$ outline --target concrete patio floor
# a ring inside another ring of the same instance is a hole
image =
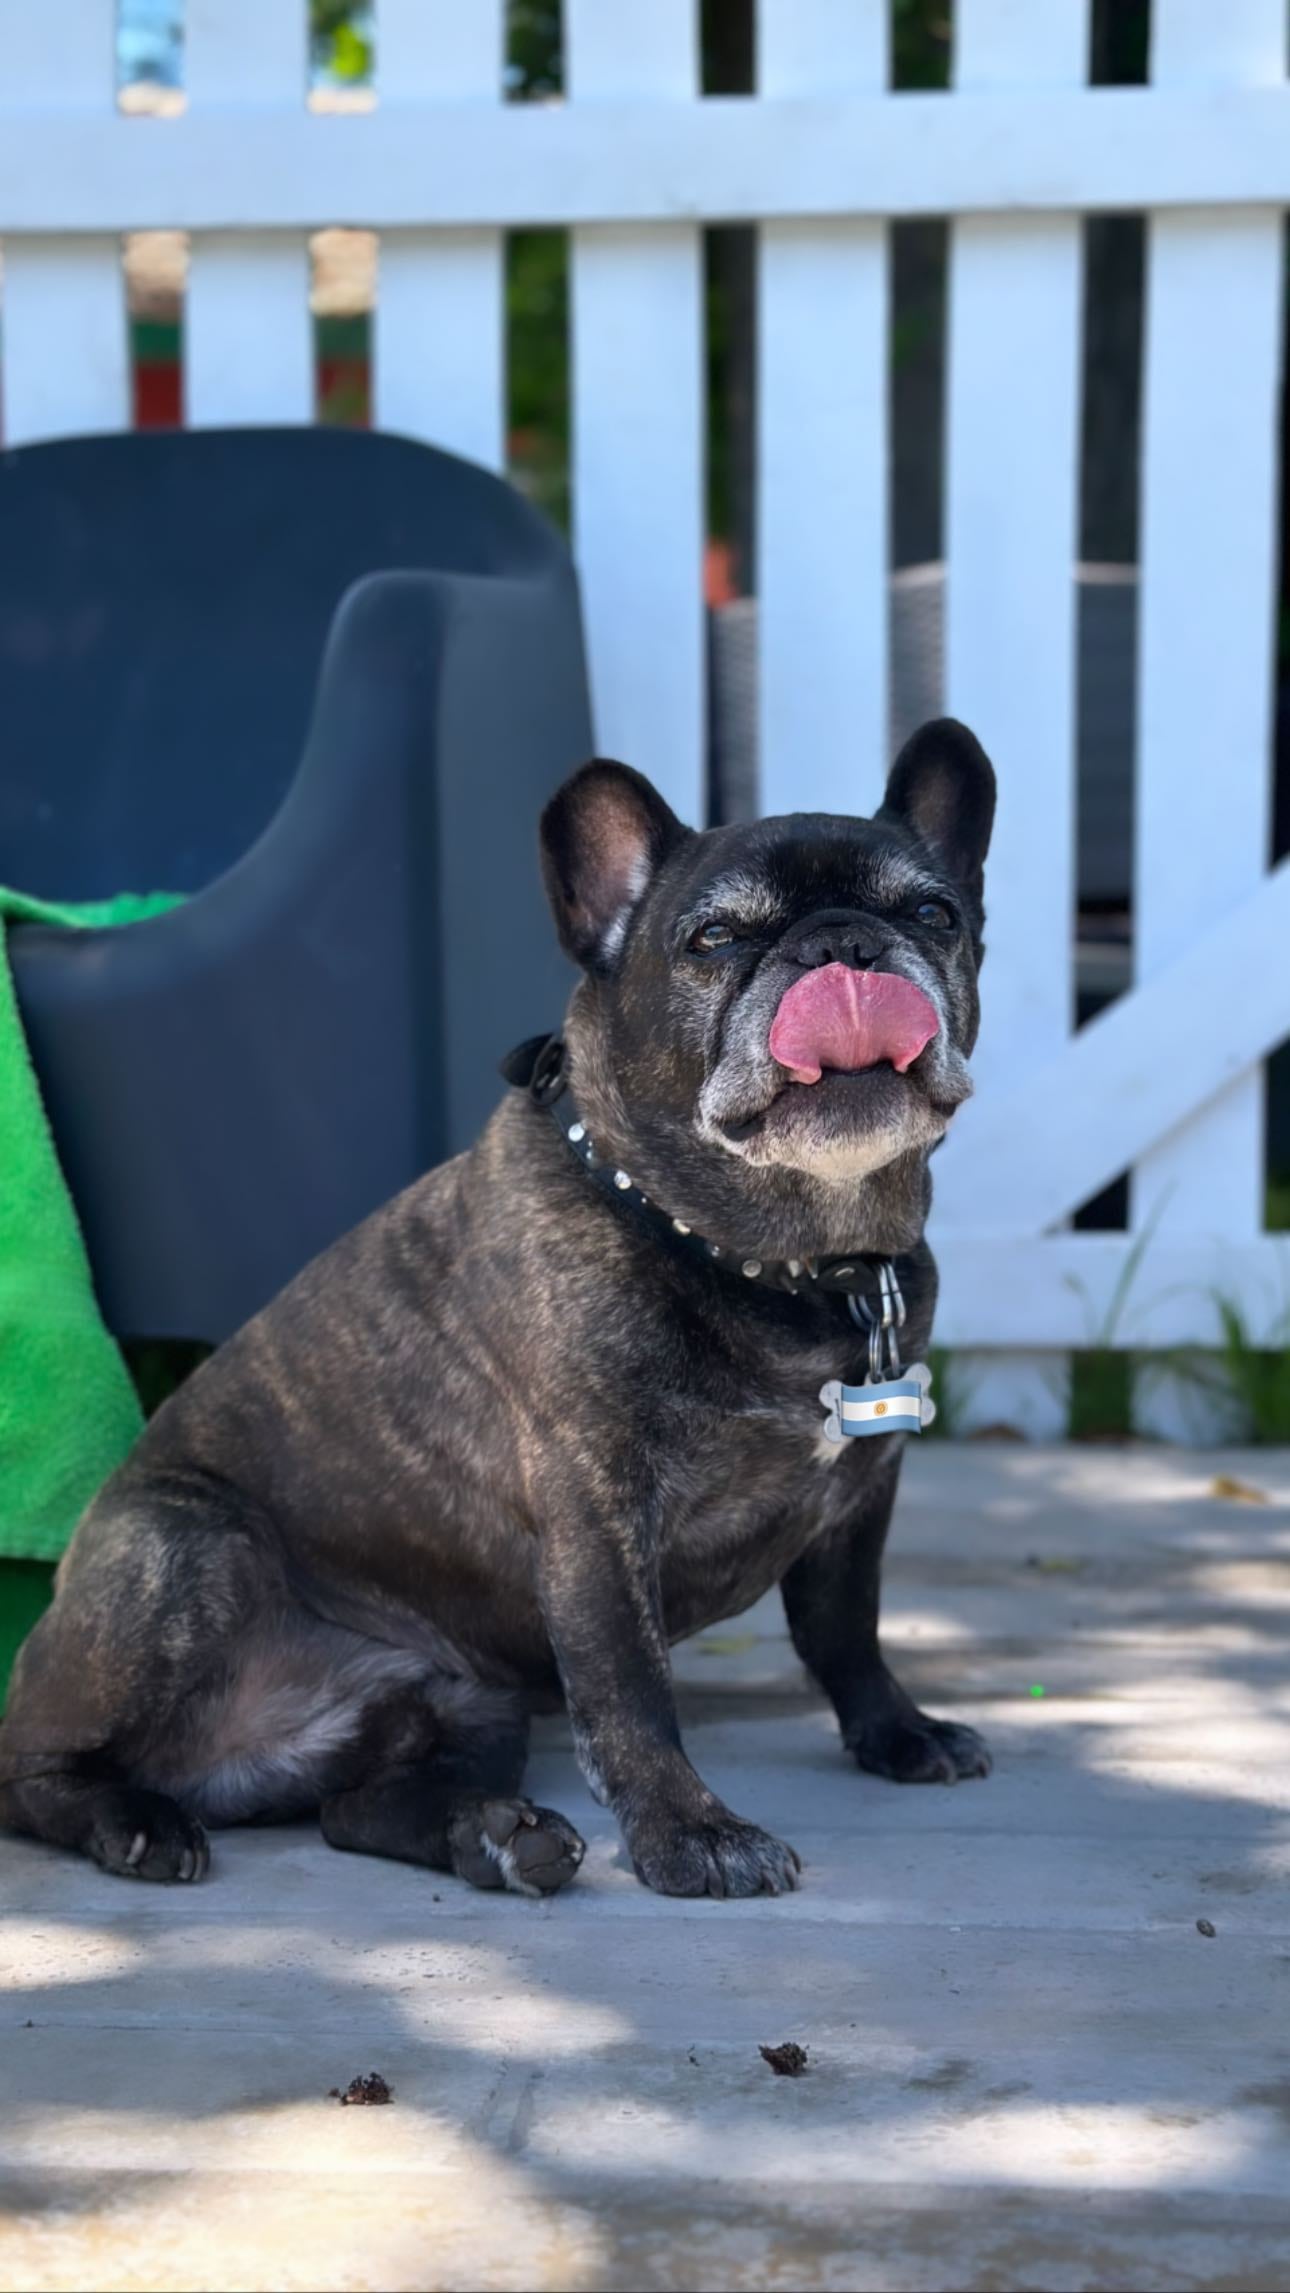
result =
[[[575,1772],[560,1723],[542,1731],[530,1788],[571,1815],[591,1842],[581,1883],[548,1904],[476,1894],[447,1878],[331,1854],[310,1829],[220,1835],[208,1884],[191,1893],[125,1885],[45,1850],[0,1841],[0,2285],[9,2288],[984,2288],[1288,2288],[1290,2280],[1290,1456],[930,1445],[911,1456],[889,1573],[889,1646],[907,1683],[934,1708],[982,1723],[997,1755],[989,1783],[902,1790],[851,1771],[792,1658],[774,1602],[677,1653],[690,1751],[734,1807],[792,1838],[808,1865],[799,1895],[744,1905],[660,1901],[641,1890]],[[389,2109],[340,2109],[327,2091],[374,2067],[396,2091]],[[810,2050],[805,2076],[774,2077],[757,2049],[790,2038]],[[1216,1472],[1255,1484],[1267,1504],[1212,1495]]]

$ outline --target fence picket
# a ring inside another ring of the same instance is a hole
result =
[[[120,242],[115,235],[80,234],[65,238],[9,236],[4,245],[2,410],[4,443],[14,446],[46,437],[127,426],[130,419],[128,332]],[[115,110],[116,84],[113,13],[98,0],[44,0],[44,6],[16,10],[4,26],[1,100],[7,113],[45,104],[90,117]]]
[[[1279,211],[1251,209],[1219,215],[1185,211],[1151,217],[1149,241],[1145,367],[1135,929],[1138,976],[1146,981],[1186,945],[1200,915],[1221,915],[1260,882],[1267,863],[1276,561],[1277,431],[1283,313],[1284,223]],[[1132,1188],[1133,1223],[1172,1238],[1221,1230],[1236,1244],[1255,1239],[1263,1226],[1263,1081],[1256,1067],[1135,1167]],[[1156,86],[1282,81],[1286,71],[1284,0],[1228,0],[1216,11],[1195,0],[1155,0],[1152,73]],[[1139,1386],[1135,1414],[1142,1429],[1175,1438],[1196,1431],[1196,1395],[1155,1376]]]
[[[381,241],[373,359],[374,416],[379,427],[426,439],[495,468],[503,467],[505,454],[504,246],[502,233],[489,229],[411,230],[385,232]],[[381,0],[377,30],[377,85],[382,107],[437,99],[496,105],[501,101],[504,40],[504,0],[476,0],[466,9],[456,0]]]
[[[702,581],[703,511],[702,279],[699,233],[690,223],[580,227],[572,242],[573,518],[584,596],[593,703],[599,745],[648,773],[683,819],[701,822],[704,813],[705,691]],[[575,108],[629,92],[683,105],[697,95],[698,33],[695,0],[654,0],[646,12],[626,0],[567,0],[566,81]]]
[[[995,760],[1002,795],[988,874],[990,965],[977,1067],[980,1088],[988,1088],[1063,1044],[1073,1027],[1071,937],[1074,908],[1074,568],[1076,545],[1081,243],[1079,218],[966,216],[952,224],[949,312],[946,688],[948,708],[971,724]],[[957,87],[1077,85],[1086,75],[1088,0],[961,0],[955,19]],[[1034,1435],[1052,1438],[1066,1429],[1066,1366],[1060,1355],[975,1357],[966,1370],[971,1422],[1013,1424]]]
[[[761,809],[769,814],[804,808],[847,813],[871,810],[880,793],[887,737],[888,496],[887,479],[888,230],[883,221],[839,219],[768,222],[761,229],[758,289],[758,556]],[[819,89],[879,92],[888,71],[886,0],[765,0],[759,18],[759,89],[765,97],[790,97]]]
[[[3,436],[8,447],[46,438],[130,426],[130,384],[126,298],[119,240],[76,236],[49,241],[6,239],[3,296]]]
[[[70,111],[111,112],[116,104],[116,8],[103,6],[103,0],[42,0],[42,5],[6,10],[0,97],[6,112],[45,102]]]
[[[308,241],[303,232],[212,231],[193,237],[185,313],[184,354],[186,418],[195,425],[309,421],[314,411],[314,369]],[[206,106],[298,104],[303,112],[307,82],[307,12],[298,0],[189,0],[185,29],[185,73],[189,104],[197,116]]]

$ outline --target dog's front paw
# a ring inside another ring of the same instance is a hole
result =
[[[794,1849],[757,1827],[738,1818],[718,1806],[703,1818],[663,1818],[635,1829],[628,1845],[638,1879],[656,1892],[678,1896],[728,1898],[782,1893],[797,1888],[802,1864]]]
[[[903,1783],[952,1783],[965,1778],[984,1778],[990,1774],[993,1761],[983,1738],[969,1726],[935,1719],[912,1707],[903,1713],[890,1713],[870,1721],[848,1735],[847,1744],[861,1768]]]

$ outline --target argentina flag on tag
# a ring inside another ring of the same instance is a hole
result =
[[[935,1418],[935,1406],[929,1397],[930,1374],[923,1364],[916,1364],[903,1376],[853,1387],[833,1379],[820,1388],[820,1399],[828,1413],[824,1430],[826,1437],[838,1441],[850,1436],[867,1436],[895,1432],[918,1433]]]

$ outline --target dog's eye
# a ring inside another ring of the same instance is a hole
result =
[[[693,933],[688,944],[690,951],[702,953],[712,952],[734,945],[736,936],[734,932],[727,924],[711,920]]]
[[[927,900],[920,903],[915,911],[916,920],[925,925],[937,929],[952,929],[956,920],[949,907],[939,900]]]

